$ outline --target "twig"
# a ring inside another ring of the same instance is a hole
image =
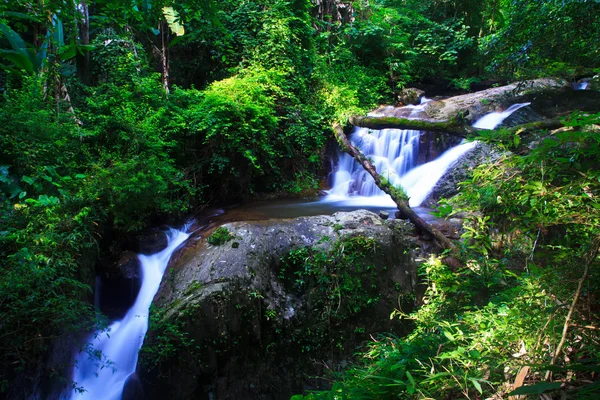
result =
[[[597,326],[588,325],[570,324],[568,325],[570,326],[582,329],[599,330],[600,330],[600,328],[596,327]]]
[[[600,235],[594,239],[593,245],[589,258],[585,264],[583,275],[580,279],[565,321],[561,339],[556,349],[552,359],[550,365],[554,365],[561,351],[566,339],[571,318],[580,295],[581,289],[589,273],[589,267],[596,258],[600,247]],[[551,374],[549,370],[546,376],[547,380]]]

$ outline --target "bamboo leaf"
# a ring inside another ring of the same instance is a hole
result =
[[[559,389],[563,384],[559,382],[550,383],[546,382],[541,382],[536,384],[528,386],[523,386],[516,389],[509,393],[509,396],[517,395],[536,394],[541,394],[548,391]]]

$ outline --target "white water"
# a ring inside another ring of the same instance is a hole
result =
[[[425,200],[439,180],[450,167],[467,152],[476,146],[477,142],[464,142],[448,150],[436,159],[420,166],[416,166],[420,131],[391,129],[373,130],[357,127],[349,139],[366,156],[371,159],[378,172],[396,187],[401,186],[410,198],[409,203],[410,207],[417,207]],[[396,207],[394,201],[376,186],[372,178],[349,154],[340,154],[338,167],[333,179],[332,187],[323,202],[342,202],[346,205],[365,206]],[[493,129],[515,111],[531,103],[519,103],[502,112],[493,112],[479,119],[473,126],[482,129]],[[411,106],[412,110],[423,106]]]
[[[124,384],[128,376],[135,372],[138,356],[138,352],[142,345],[148,326],[148,314],[151,303],[159,287],[162,278],[172,254],[191,234],[171,229],[166,233],[168,238],[168,245],[164,250],[152,255],[138,254],[141,268],[142,280],[141,288],[134,304],[122,320],[114,322],[109,328],[108,332],[95,332],[87,341],[92,345],[94,349],[102,352],[104,360],[109,359],[111,364],[107,366],[103,365],[95,358],[89,356],[88,352],[83,351],[77,355],[73,375],[73,380],[78,386],[85,389],[84,393],[71,392],[65,394],[66,398],[73,400],[120,400]]]
[[[526,106],[530,105],[532,103],[519,103],[511,105],[507,110],[499,112],[493,112],[486,115],[481,118],[474,123],[472,127],[483,129],[494,129],[503,122],[506,118],[519,109]]]

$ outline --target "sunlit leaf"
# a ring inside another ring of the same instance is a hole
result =
[[[173,9],[173,7],[163,7],[163,13],[166,20],[171,30],[175,35],[180,36],[184,35],[185,31],[183,25],[180,20],[179,15],[176,10]]]

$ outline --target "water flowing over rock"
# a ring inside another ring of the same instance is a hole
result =
[[[155,294],[159,287],[161,279],[173,252],[189,237],[188,233],[171,229],[166,233],[167,245],[163,250],[151,255],[138,254],[141,271],[142,280],[138,295],[134,303],[121,320],[114,321],[109,327],[107,331],[96,332],[87,339],[91,347],[82,351],[77,355],[72,379],[80,387],[84,388],[84,392],[72,391],[65,393],[64,397],[72,400],[89,399],[121,400],[126,381],[131,382],[127,386],[127,396],[131,398],[139,397],[137,385],[131,375],[135,372],[138,356],[138,351],[141,346],[148,327],[148,310]],[[102,352],[101,358],[98,358],[98,352]]]
[[[445,171],[425,199],[425,204],[432,207],[439,199],[451,197],[458,193],[458,183],[464,181],[470,177],[473,171],[478,165],[498,159],[502,153],[491,145],[483,143],[471,142],[471,147],[460,156],[452,166]],[[500,126],[509,126],[520,123],[520,121],[533,122],[526,119],[531,119],[538,118],[538,114],[533,111],[529,108],[530,103],[519,103],[513,105],[504,111],[498,111],[492,112],[482,117],[472,125],[475,127],[485,129],[494,129]],[[513,116],[521,112],[521,117],[514,118]],[[506,122],[512,117],[512,121]],[[522,110],[530,110],[525,112]]]
[[[415,247],[417,243],[411,225],[399,220],[385,221],[372,212],[361,210],[355,212],[295,219],[229,223],[224,225],[232,239],[219,246],[210,245],[205,239],[191,241],[165,277],[156,299],[156,305],[162,313],[161,326],[177,326],[193,345],[175,348],[167,358],[156,357],[161,344],[160,331],[151,332],[142,352],[138,372],[146,393],[153,398],[191,399],[202,398],[231,399],[282,399],[307,389],[325,387],[325,382],[308,378],[345,365],[358,345],[377,332],[393,332],[399,334],[405,330],[400,320],[389,318],[390,312],[399,307],[410,309],[416,285]],[[356,260],[356,265],[369,265],[369,270],[355,271],[352,279],[360,286],[377,293],[372,304],[346,317],[345,322],[328,325],[323,310],[329,310],[332,322],[337,309],[344,308],[349,300],[341,288],[348,284],[340,275],[330,275],[323,269],[322,282],[313,284],[298,282],[303,270],[297,270],[282,261],[291,251],[309,247],[327,253],[341,240],[358,237],[373,238],[375,251]],[[330,306],[323,307],[316,293],[324,287],[336,287],[339,283],[340,294]]]

